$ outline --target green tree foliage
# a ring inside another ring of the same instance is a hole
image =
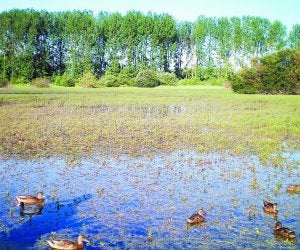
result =
[[[255,63],[249,68],[245,68],[233,76],[232,83],[233,90],[240,93],[255,93],[278,94],[300,94],[300,52],[295,50],[288,49],[264,56],[259,61]]]
[[[0,88],[7,86],[8,82],[9,83],[7,79],[4,77],[0,76]]]
[[[190,22],[181,22],[177,24],[176,45],[177,45],[174,56],[175,58],[174,65],[175,63],[174,68],[175,72],[178,77],[184,77],[183,71],[190,65],[192,64],[192,62],[194,55],[193,44],[192,38],[193,24]]]
[[[91,72],[97,79],[105,75],[113,75],[126,85],[134,85],[133,80],[140,71],[150,69],[160,72],[174,72],[178,78],[189,78],[197,76],[202,80],[218,78],[225,78],[233,71],[248,64],[253,57],[260,57],[287,47],[299,49],[300,31],[299,24],[295,25],[287,37],[287,29],[281,22],[277,21],[272,22],[265,18],[248,16],[227,18],[228,17],[214,18],[201,16],[194,22],[176,22],[173,17],[168,14],[143,13],[136,11],[130,11],[126,14],[101,12],[95,17],[91,11],[77,11],[53,12],[16,9],[0,13],[0,71],[2,76],[10,81],[23,78],[25,83],[35,78],[67,75],[75,80],[81,77],[87,72]]]
[[[300,50],[300,24],[297,24],[293,26],[291,32],[290,30],[288,41],[290,48],[297,49],[295,50]]]

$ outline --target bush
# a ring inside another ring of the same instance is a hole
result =
[[[217,69],[211,66],[207,66],[209,67],[198,67],[197,70],[197,75],[200,79],[202,81],[206,80],[213,79],[217,78]]]
[[[131,86],[135,86],[135,79],[136,75],[135,72],[131,71],[127,69],[122,69],[120,73],[119,73],[117,77],[120,84],[121,85]]]
[[[22,76],[22,77],[15,78],[11,78],[10,82],[11,84],[24,85],[29,83],[29,82],[26,78]]]
[[[69,76],[65,73],[61,76],[60,75],[54,76],[53,83],[58,86],[70,87],[74,87],[75,86],[76,80]]]
[[[160,85],[160,81],[157,75],[156,71],[152,70],[144,70],[140,72],[139,72],[136,77],[136,86],[141,87],[155,87]]]
[[[78,82],[77,82],[79,86],[81,86],[85,88],[94,88],[98,87],[98,82],[96,78],[93,73],[89,72],[87,72],[81,76],[78,80]]]
[[[36,78],[31,81],[31,85],[38,88],[45,88],[49,87],[50,81],[49,79],[43,78]]]
[[[178,82],[178,80],[175,74],[174,73],[162,72],[163,73],[158,73],[158,77],[161,83],[161,85],[163,85],[176,86]]]
[[[300,52],[295,50],[284,50],[261,58],[262,70],[262,80],[263,90],[268,93],[272,93],[293,94],[297,93],[297,89],[299,89],[300,85]]]
[[[232,78],[232,87],[233,91],[240,93],[249,94],[254,94],[259,92],[261,83],[261,75],[259,70],[258,69],[250,68],[245,68],[240,71],[240,72],[233,75]]]
[[[299,94],[300,90],[300,52],[295,50],[286,50],[268,55],[263,57],[253,65],[251,68],[243,69],[239,72],[233,75],[232,80],[232,87],[234,91],[241,93],[252,93],[281,94]]]
[[[182,79],[178,81],[178,85],[200,85],[201,83],[200,79],[197,77],[193,77],[190,79]]]
[[[117,76],[107,74],[107,75],[104,76],[100,79],[100,83],[98,84],[108,87],[119,87],[120,85],[120,81],[119,83],[118,78]]]
[[[9,82],[8,81],[5,77],[0,76],[0,88],[7,86]]]

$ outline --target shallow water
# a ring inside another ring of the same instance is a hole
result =
[[[248,158],[224,156],[217,154],[203,155],[192,152],[175,152],[171,154],[160,154],[150,157],[106,156],[76,159],[67,157],[27,160],[13,158],[0,160],[0,192],[1,196],[0,219],[0,249],[49,249],[45,240],[51,237],[76,239],[79,234],[84,234],[92,243],[86,245],[85,249],[245,249],[300,249],[300,195],[286,193],[287,184],[299,183],[300,178],[299,159],[292,154],[286,154],[290,159],[290,165],[280,168],[260,165],[256,157]],[[28,216],[21,220],[20,209],[14,202],[14,197],[19,194],[31,194],[41,190],[48,198],[40,215]],[[272,233],[276,218],[262,212],[262,202],[265,198],[277,202],[279,206],[278,220],[285,226],[296,231],[298,240],[295,244],[276,239]],[[207,212],[206,223],[200,226],[187,227],[186,219],[200,208],[204,208]],[[250,218],[247,217],[247,212],[250,207],[255,215]],[[147,240],[151,237],[152,241]]]

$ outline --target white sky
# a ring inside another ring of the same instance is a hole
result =
[[[272,21],[279,20],[291,30],[292,24],[300,24],[300,0],[0,0],[0,11],[9,10],[15,8],[23,9],[26,8],[32,8],[38,10],[58,11],[78,9],[79,10],[92,10],[96,15],[99,11],[118,12],[124,14],[130,10],[136,10],[141,11],[146,14],[148,11],[159,13],[168,13],[178,20],[182,20],[195,21],[201,15],[216,17],[225,16],[229,17],[234,16],[245,16],[245,15],[265,17]]]

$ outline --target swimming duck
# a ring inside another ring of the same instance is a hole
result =
[[[205,217],[206,213],[203,209],[199,209],[199,211],[195,214],[194,214],[187,219],[187,222],[191,224],[195,224],[200,223],[205,221]]]
[[[273,203],[266,201],[264,201],[263,204],[263,208],[264,212],[273,214],[277,215],[278,213],[278,205],[277,203]]]
[[[294,240],[296,239],[296,235],[295,232],[287,228],[282,227],[282,223],[280,222],[276,222],[274,226],[275,230],[274,228],[274,233],[275,235],[280,237],[282,238],[291,239],[289,240]]]
[[[298,184],[292,184],[288,186],[287,191],[287,192],[292,193],[300,193],[300,185]]]
[[[18,207],[23,201],[24,205],[33,205],[42,203],[44,201],[45,197],[42,192],[38,192],[37,195],[37,197],[29,195],[24,195],[16,196],[17,201],[18,203]]]
[[[77,242],[74,242],[67,239],[55,240],[51,240],[47,241],[51,248],[57,249],[61,249],[68,250],[66,249],[72,250],[70,249],[76,250],[83,249],[84,247],[83,242],[89,242],[85,237],[84,235],[79,235],[77,239]]]

